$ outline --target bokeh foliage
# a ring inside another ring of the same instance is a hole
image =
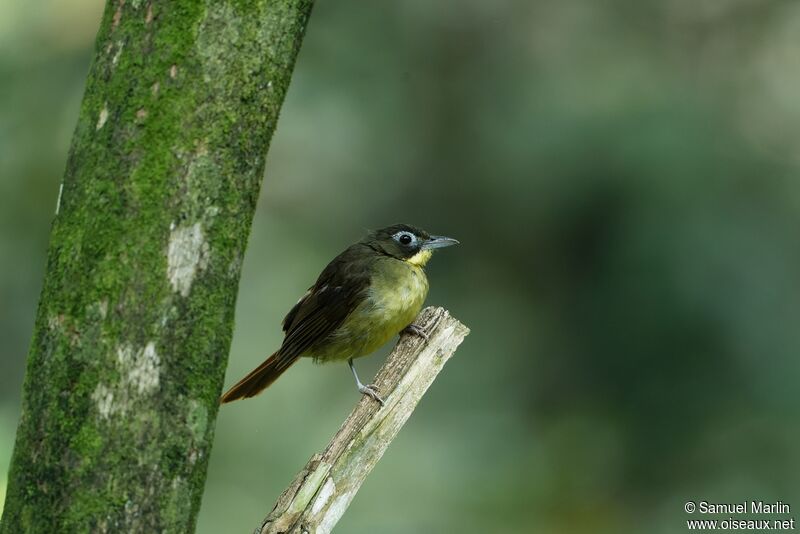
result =
[[[369,228],[404,220],[461,239],[463,246],[442,252],[430,263],[431,303],[442,304],[473,330],[339,524],[342,532],[636,532],[682,531],[685,500],[779,499],[800,507],[794,475],[800,467],[797,382],[800,377],[800,254],[796,235],[800,217],[798,138],[800,131],[800,4],[786,0],[561,2],[549,0],[359,2],[318,2],[273,144],[244,270],[228,384],[271,352],[280,340],[279,321],[330,257]],[[43,270],[49,228],[101,6],[88,0],[36,3],[4,0],[0,2],[0,447],[0,498],[16,423],[22,376]],[[222,409],[199,526],[201,533],[251,530],[309,456],[327,442],[357,398],[346,367],[301,363],[261,397]],[[359,362],[364,375],[377,369],[379,357]]]

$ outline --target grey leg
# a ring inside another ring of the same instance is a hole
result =
[[[423,329],[423,328],[416,324],[412,323],[405,328],[400,332],[403,334],[415,335],[420,337],[427,341],[429,340],[429,336]]]
[[[363,385],[360,380],[356,372],[352,358],[348,359],[348,364],[351,370],[356,382],[357,387],[359,392],[372,398],[378,402],[383,406],[385,403],[383,399],[379,396],[378,389],[373,385]]]

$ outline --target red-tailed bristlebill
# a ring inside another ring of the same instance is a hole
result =
[[[271,384],[300,357],[310,357],[319,362],[348,361],[359,391],[384,404],[375,386],[362,384],[355,370],[353,359],[370,354],[400,332],[405,330],[425,336],[413,322],[422,308],[429,288],[424,268],[435,249],[458,244],[454,238],[431,235],[426,231],[407,224],[397,224],[370,233],[362,240],[350,246],[327,265],[314,284],[289,312],[282,323],[285,336],[280,348],[260,365],[227,391],[221,398],[222,403],[255,396]]]

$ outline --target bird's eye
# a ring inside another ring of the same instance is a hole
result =
[[[395,236],[398,242],[404,245],[409,245],[415,240],[413,235],[407,232],[401,232]]]

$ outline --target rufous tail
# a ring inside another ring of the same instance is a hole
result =
[[[285,354],[283,355],[278,351],[272,355],[261,364],[233,386],[221,397],[220,402],[222,404],[240,399],[253,397],[261,392],[274,382],[281,374],[289,368],[296,358],[287,358]]]

